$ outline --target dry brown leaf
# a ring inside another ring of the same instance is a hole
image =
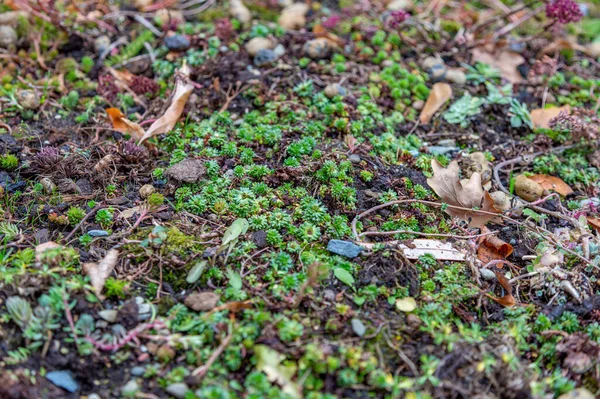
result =
[[[449,207],[444,211],[452,216],[469,222],[469,226],[473,228],[480,228],[495,217],[486,213],[480,213],[473,209],[478,208],[486,212],[497,213],[501,212],[494,207],[494,202],[487,191],[484,192],[481,182],[481,175],[476,172],[472,174],[470,179],[464,185],[459,178],[459,167],[457,161],[452,161],[445,169],[436,159],[432,159],[432,166],[434,173],[434,177],[426,179],[428,184],[445,203],[458,207],[467,208],[473,210],[466,210],[454,209]]]
[[[317,37],[321,37],[325,38],[329,41],[335,46],[342,46],[346,43],[340,37],[327,31],[327,29],[321,24],[316,24],[313,28],[313,33]]]
[[[114,129],[125,134],[128,134],[136,141],[141,139],[144,135],[144,129],[138,124],[127,119],[123,113],[119,109],[115,108],[107,108],[106,111],[112,123]]]
[[[170,105],[166,112],[152,124],[140,140],[140,143],[154,136],[167,133],[173,129],[181,115],[188,100],[194,88],[194,86],[189,83],[189,77],[190,69],[185,63],[179,71],[177,77],[177,81],[174,94]]]
[[[439,82],[434,84],[426,102],[422,110],[419,118],[421,123],[429,123],[433,116],[452,96],[452,89],[450,85],[446,83]]]
[[[570,105],[566,105],[561,107],[555,107],[535,109],[531,110],[530,113],[532,121],[534,128],[549,128],[549,124],[552,119],[556,117],[559,113],[564,111],[570,114],[571,110]]]
[[[119,252],[118,250],[113,249],[108,251],[105,257],[98,263],[83,263],[83,269],[90,278],[92,286],[97,296],[102,297],[101,293],[104,287],[106,280],[110,275],[114,269],[118,260]]]
[[[587,220],[589,225],[595,230],[598,232],[600,232],[600,220],[599,218],[589,217],[590,216],[586,217]]]
[[[543,174],[536,174],[538,175],[529,176],[528,178],[537,182],[546,190],[554,191],[562,196],[566,196],[574,192],[570,186],[561,179],[557,177]]]
[[[506,277],[499,271],[495,270],[494,272],[497,278],[499,283],[504,289],[507,293],[502,297],[496,297],[489,295],[491,294],[486,294],[487,297],[493,300],[499,304],[506,307],[511,307],[515,306],[516,302],[515,298],[512,294],[513,290],[512,286]]]
[[[503,50],[497,51],[493,54],[481,48],[474,48],[472,51],[472,55],[473,63],[478,62],[487,64],[499,70],[502,77],[511,83],[515,84],[521,82],[523,78],[518,69],[518,66],[524,63],[525,59],[519,54],[513,51]]]
[[[477,249],[477,257],[482,263],[486,264],[494,260],[503,260],[512,254],[513,250],[512,246],[494,235],[488,235],[481,238],[480,243]],[[490,231],[484,226],[481,231],[483,233],[487,233]],[[501,268],[503,264],[499,263],[496,267]]]

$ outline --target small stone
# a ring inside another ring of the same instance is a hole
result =
[[[185,398],[186,393],[190,390],[189,386],[185,383],[173,383],[168,386],[167,385],[166,392],[170,395],[171,395],[177,399],[181,399]]]
[[[283,9],[278,20],[279,25],[283,28],[289,30],[297,30],[303,28],[306,24],[306,15],[309,9],[308,5],[304,3],[294,3],[289,6]]]
[[[140,197],[144,198],[148,198],[149,196],[155,192],[155,188],[153,185],[149,184],[146,184],[141,187],[140,187],[139,191]]]
[[[493,199],[495,208],[503,212],[509,210],[511,207],[511,203],[510,199],[504,192],[500,191],[498,191],[490,193],[490,197]]]
[[[15,26],[19,23],[18,22],[21,17],[27,19],[29,15],[27,12],[23,11],[8,11],[10,12],[1,13],[0,16],[0,25],[6,25]]]
[[[304,53],[309,57],[313,59],[321,59],[327,57],[331,52],[333,47],[329,40],[325,38],[318,38],[306,42],[303,47]]]
[[[429,74],[433,81],[443,80],[447,72],[447,68],[442,59],[435,57],[427,57],[421,64],[423,69]]]
[[[600,56],[600,42],[593,42],[587,45],[587,49],[589,53],[592,57],[596,58]]]
[[[323,299],[327,301],[331,302],[335,301],[335,293],[333,290],[327,289],[323,291]]]
[[[585,388],[578,388],[561,395],[556,399],[594,399],[595,397],[590,391]]]
[[[98,55],[102,55],[103,54],[108,50],[111,43],[111,41],[110,37],[106,35],[101,35],[103,36],[100,36],[94,40],[94,47],[95,51]]]
[[[461,69],[453,68],[452,69],[448,69],[445,75],[445,80],[461,85],[464,85],[466,82],[466,75]]]
[[[363,337],[366,331],[366,328],[364,324],[360,319],[354,318],[351,321],[351,325],[354,332],[357,336],[362,337]]]
[[[200,292],[198,293],[194,293],[187,296],[184,301],[184,304],[195,311],[209,311],[215,308],[220,298],[219,295],[212,292]]]
[[[260,67],[272,64],[276,61],[277,61],[278,57],[276,53],[273,50],[269,49],[261,49],[256,55],[254,59],[254,65]]]
[[[87,234],[93,237],[105,237],[109,236],[109,233],[107,231],[103,230],[91,230],[87,232]]]
[[[139,385],[135,379],[133,379],[129,381],[122,387],[121,388],[121,393],[125,396],[132,396],[140,389]]]
[[[351,154],[348,158],[351,163],[357,164],[361,162],[361,159],[359,155],[355,154]]]
[[[333,239],[328,242],[327,250],[335,254],[347,257],[348,258],[354,258],[358,256],[362,252],[363,248],[360,246],[349,241]]]
[[[284,55],[286,51],[285,52],[285,47],[281,44],[277,44],[274,49],[273,47],[273,51],[277,56],[278,58]]]
[[[24,108],[33,110],[39,108],[40,104],[40,99],[34,91],[30,90],[19,90],[16,95],[18,103]]]
[[[57,188],[56,184],[49,178],[47,177],[43,177],[45,178],[40,179],[40,183],[44,189],[45,193],[53,193]]]
[[[114,323],[117,319],[118,311],[114,309],[107,309],[98,312],[98,316],[102,318],[104,320],[110,323]]]
[[[138,306],[143,304],[145,302],[144,298],[140,296],[136,296],[134,299],[135,302]]]
[[[496,276],[494,272],[486,268],[481,268],[480,271],[481,276],[486,280],[491,281],[496,280],[497,277]]]
[[[102,399],[99,395],[95,393],[92,393],[87,396],[87,399]]]
[[[475,152],[466,156],[463,160],[462,165],[462,169],[465,174],[466,178],[470,178],[472,174],[478,172],[481,176],[481,180],[483,184],[491,181],[492,175],[492,169],[484,153],[480,152]]]
[[[346,90],[343,86],[338,83],[334,83],[327,85],[325,89],[324,88],[324,93],[328,98],[332,98],[339,95],[341,96],[345,96],[346,94]]]
[[[92,185],[90,181],[86,178],[81,178],[83,179],[78,179],[75,183],[77,189],[80,194],[85,195],[90,195],[92,194],[94,190]]]
[[[68,391],[69,392],[73,393],[79,390],[80,386],[78,382],[75,380],[71,371],[60,370],[58,371],[51,371],[46,374],[46,378],[55,385]]]
[[[418,100],[414,102],[413,102],[412,106],[415,110],[419,111],[422,110],[425,104],[426,103],[422,100]]]
[[[193,183],[197,182],[200,178],[204,176],[206,172],[206,169],[204,165],[204,162],[198,159],[191,158],[187,158],[182,161],[176,164],[171,166],[165,171],[165,175],[179,181],[189,183]]]
[[[271,39],[263,37],[255,37],[247,42],[244,46],[249,55],[253,57],[257,55],[259,51],[267,49],[273,49],[275,43]]]
[[[144,303],[140,305],[138,305],[138,319],[140,315],[146,314],[150,314],[152,311],[152,305],[148,303]]]
[[[243,4],[241,0],[230,0],[230,13],[232,16],[243,24],[248,24],[252,19],[252,15],[249,9]]]
[[[5,25],[0,25],[0,48],[7,48],[15,46],[17,42],[18,38],[16,31],[12,27]]]
[[[132,368],[131,367],[130,374],[133,376],[142,376],[145,372],[145,367],[140,366],[136,366]]]
[[[185,36],[178,34],[168,36],[164,39],[164,43],[169,50],[174,51],[183,51],[187,50],[190,46],[190,40]]]
[[[387,4],[386,9],[392,11],[403,10],[407,10],[411,8],[413,3],[409,0],[393,0]]]
[[[530,179],[523,175],[518,175],[515,180],[515,193],[524,200],[532,202],[538,200],[543,194],[544,190],[542,186],[538,183]]]

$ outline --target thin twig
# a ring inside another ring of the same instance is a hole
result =
[[[215,362],[229,344],[233,336],[233,332],[230,324],[228,334],[223,340],[217,349],[212,353],[207,362],[203,365],[195,369],[192,373],[199,381],[206,375],[210,368]]]

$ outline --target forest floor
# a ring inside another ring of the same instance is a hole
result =
[[[86,2],[7,0],[0,7],[0,398],[330,399],[335,398],[591,398],[600,396],[600,149],[600,2],[564,0],[423,1],[419,0],[299,2],[270,0]]]

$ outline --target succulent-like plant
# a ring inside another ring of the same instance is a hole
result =
[[[478,97],[473,97],[467,93],[453,104],[443,116],[446,121],[452,124],[459,124],[463,128],[467,127],[470,122],[469,117],[479,114],[481,111],[481,107],[485,100]]]
[[[32,308],[28,301],[19,296],[11,296],[6,301],[6,306],[8,311],[11,318],[22,330],[26,329],[33,315]]]

